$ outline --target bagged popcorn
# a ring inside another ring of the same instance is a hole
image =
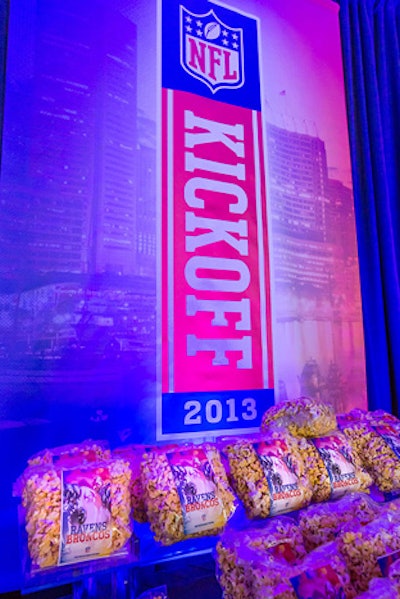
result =
[[[262,553],[246,546],[240,546],[237,551],[237,562],[243,572],[244,578],[244,587],[247,592],[246,596],[255,599],[263,596],[279,585],[285,585],[285,593],[284,597],[290,599],[295,596],[294,590],[291,586],[290,581],[290,577],[298,572],[296,565],[287,563],[285,560],[277,559],[272,555]]]
[[[295,400],[289,400],[278,404],[268,409],[263,415],[261,425],[261,430],[266,431],[274,424],[288,429],[290,433],[297,437],[315,437],[320,436],[336,428],[336,417],[333,407],[318,400],[306,397],[301,397]]]
[[[221,533],[236,507],[235,498],[230,488],[225,471],[222,465],[219,451],[212,443],[190,447],[181,447],[168,451],[162,449],[144,454],[141,467],[146,511],[153,532],[157,541],[167,545],[189,538]]]
[[[245,578],[245,584],[248,589],[248,596],[254,599],[264,599],[269,596],[276,597],[280,599],[308,599],[315,596],[333,599],[344,597],[351,599],[355,597],[355,593],[345,561],[339,552],[335,543],[329,543],[307,555],[304,559],[297,563],[286,564],[280,560],[272,558],[265,559],[259,556],[253,551],[243,552],[239,557],[239,563],[243,563]]]
[[[381,492],[386,493],[392,492],[400,489],[400,425],[395,423],[384,423],[378,424],[376,419],[368,421],[360,421],[343,426],[343,431],[350,440],[360,456],[366,469],[367,469],[378,488]]]
[[[337,534],[346,523],[351,521],[356,520],[362,524],[367,524],[379,516],[381,510],[380,505],[371,499],[368,495],[364,494],[353,493],[336,501],[312,505],[305,509],[300,511],[298,515],[299,528],[302,533],[305,547],[308,552],[313,550],[319,546],[334,540]]]
[[[391,521],[385,515],[365,526],[355,522],[350,523],[344,527],[337,537],[338,547],[346,562],[354,585],[358,592],[366,591],[371,580],[382,576],[382,565],[389,554],[398,554],[400,547],[400,523],[398,517]]]
[[[273,558],[290,564],[296,562],[306,555],[302,537],[299,528],[293,519],[283,516],[268,521],[261,526],[253,527],[242,530],[229,529],[225,530],[217,544],[216,550],[217,577],[224,592],[224,599],[248,599],[248,589],[245,584],[243,563],[239,559],[243,550],[249,549],[257,553],[260,557]]]
[[[338,431],[333,431],[321,437],[300,440],[299,445],[302,457],[306,466],[306,470],[313,488],[313,501],[320,502],[329,499],[335,499],[347,493],[353,492],[366,491],[372,483],[371,477],[364,469],[357,452],[348,438],[342,433]]]
[[[351,581],[346,562],[341,555],[335,542],[332,542],[320,547],[309,554],[306,557],[297,568],[297,572],[291,574],[289,580],[296,593],[295,596],[299,599],[308,599],[311,597],[323,597],[326,599],[336,599],[340,598],[353,599],[356,595],[355,589]]]
[[[219,442],[222,454],[227,456],[229,464],[229,473],[232,486],[245,507],[247,515],[251,518],[263,518],[299,509],[309,504],[311,499],[312,491],[308,478],[305,473],[305,466],[299,452],[297,441],[284,431],[271,429],[268,433],[261,434],[222,438]]]
[[[99,462],[91,462],[66,468],[52,465],[32,466],[27,468],[15,485],[14,494],[22,498],[23,518],[27,536],[28,550],[32,566],[31,571],[59,565],[69,564],[127,552],[126,544],[132,534],[130,519],[130,501],[129,486],[131,473],[128,462],[117,459],[110,459]]]

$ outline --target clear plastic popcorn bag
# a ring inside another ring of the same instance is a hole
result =
[[[334,409],[331,405],[312,398],[303,397],[293,400],[289,400],[275,405],[268,409],[262,417],[261,428],[263,432],[267,431],[271,426],[276,425],[287,428],[290,433],[297,437],[315,437],[323,435],[330,431],[335,429],[337,425],[336,417]]]
[[[302,533],[306,550],[309,552],[324,544],[334,540],[343,526],[349,522],[356,520],[362,524],[367,524],[379,516],[381,512],[381,506],[364,493],[352,493],[335,501],[323,503],[314,504],[305,509],[300,511],[298,515],[299,528]]]
[[[301,533],[295,519],[285,516],[269,519],[261,526],[252,527],[240,530],[236,530],[228,527],[221,536],[216,546],[215,555],[217,570],[217,578],[224,593],[224,599],[248,599],[248,589],[245,583],[245,576],[243,564],[239,559],[243,549],[249,549],[257,553],[260,557],[273,558],[279,561],[290,564],[295,563],[303,558],[306,554]]]
[[[252,519],[263,518],[297,510],[309,504],[312,496],[312,488],[306,472],[304,462],[299,451],[298,442],[288,433],[279,429],[271,430],[266,433],[219,439],[218,444],[222,454],[227,456],[231,484],[245,508],[247,516]]]
[[[351,522],[342,529],[337,538],[338,547],[346,561],[354,586],[358,592],[365,592],[371,580],[381,576],[389,555],[397,555],[400,549],[400,523],[397,517],[392,520],[385,515],[364,526],[357,522]]]
[[[29,466],[14,485],[14,495],[21,498],[20,518],[26,540],[26,549],[27,575],[33,575],[45,569],[63,565],[74,564],[104,557],[128,555],[130,550],[128,542],[132,535],[130,496],[129,488],[131,475],[129,463],[121,459],[111,459],[66,467],[50,465]]]
[[[167,545],[189,538],[219,534],[235,511],[237,504],[235,497],[229,485],[226,473],[218,450],[213,443],[188,447],[180,447],[166,451],[161,450],[148,452],[143,456],[142,467],[142,480],[147,515],[156,540]]]
[[[358,454],[351,441],[344,433],[334,430],[324,436],[300,440],[299,444],[302,457],[306,465],[306,470],[313,488],[312,502],[319,502],[337,498],[347,493],[368,491],[372,483],[372,479],[363,466]]]
[[[309,553],[297,568],[297,572],[290,576],[290,582],[295,590],[297,599],[307,599],[318,595],[327,599],[353,599],[356,595],[356,591],[352,583],[349,571],[345,560],[339,550],[336,542],[331,542],[320,547]]]

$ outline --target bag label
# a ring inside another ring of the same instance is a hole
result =
[[[273,515],[284,512],[296,510],[304,505],[304,494],[299,487],[299,482],[288,447],[284,440],[276,439],[271,441],[254,444],[254,447],[265,475],[270,490],[271,498],[271,503],[270,514]]]
[[[389,425],[373,426],[372,427],[376,432],[385,442],[392,450],[400,460],[400,437],[397,429],[393,426],[388,424]]]
[[[317,438],[312,440],[322,459],[329,475],[331,486],[331,498],[339,497],[349,492],[358,490],[359,486],[359,481],[356,475],[356,470],[352,460],[351,452],[346,439],[339,435],[335,434]]]
[[[61,472],[62,490],[61,537],[60,541],[59,564],[67,564],[97,558],[110,554],[112,545],[111,508],[110,490],[111,486],[110,475],[108,469],[103,467],[94,467],[96,468],[65,470]]]
[[[226,522],[224,507],[218,493],[213,470],[205,451],[201,449],[167,453],[167,457],[172,471],[182,507],[185,534],[189,535],[223,527]]]
[[[276,543],[268,549],[269,553],[270,553],[277,559],[283,560],[289,564],[293,564],[297,560],[298,556],[293,545],[293,541],[289,539]]]
[[[326,599],[345,599],[346,595],[341,582],[337,574],[330,564],[319,568],[307,570],[297,576],[289,578],[298,599],[312,599],[319,597]]]

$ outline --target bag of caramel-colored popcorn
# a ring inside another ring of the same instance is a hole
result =
[[[323,597],[326,599],[353,599],[356,595],[356,591],[352,583],[346,562],[340,552],[336,543],[332,542],[322,546],[308,554],[299,566],[297,566],[297,573],[291,574],[289,580],[296,593],[296,598],[301,599],[308,599],[311,597]]]
[[[300,561],[292,564],[288,564],[273,558],[265,559],[252,550],[242,551],[239,555],[238,561],[243,565],[245,582],[248,589],[248,595],[254,599],[264,599],[270,596],[282,599],[308,599],[315,596],[330,599],[336,599],[340,598],[353,599],[356,593],[350,579],[346,563],[338,550],[337,545],[333,542],[313,551]]]
[[[296,510],[308,505],[311,499],[312,489],[305,471],[305,465],[300,454],[297,440],[285,431],[277,429],[271,429],[265,433],[235,437],[225,437],[218,440],[218,445],[222,454],[227,456],[229,464],[229,472],[231,484],[245,508],[248,518],[262,518]]]
[[[366,469],[371,476],[374,483],[382,493],[391,493],[400,490],[400,424],[394,421],[388,422],[380,416],[370,417],[368,421],[360,421],[344,425],[342,429],[345,435],[349,438],[356,449]]]
[[[153,532],[157,541],[167,545],[189,538],[219,534],[236,509],[236,500],[228,482],[218,449],[211,443],[201,445],[185,446],[165,451],[162,447],[155,451],[150,451],[144,454],[141,467],[146,511]]]
[[[293,435],[297,437],[313,437],[320,436],[336,428],[337,423],[334,410],[331,405],[312,398],[304,397],[283,402],[269,408],[263,415],[261,425],[261,431],[267,431],[273,424],[287,429]]]
[[[286,516],[282,516],[264,522],[260,525],[238,530],[227,528],[221,536],[216,546],[215,555],[217,578],[224,593],[224,599],[248,599],[248,590],[244,581],[244,572],[243,565],[238,561],[243,549],[248,548],[267,558],[274,558],[285,563],[292,564],[303,558],[306,554],[301,533],[294,519]]]
[[[52,448],[45,449],[30,457],[28,460],[28,466],[41,465],[56,465],[66,467],[86,462],[95,462],[101,460],[109,459],[111,454],[109,447],[108,442],[104,440],[94,440],[88,439],[76,444],[70,444]]]
[[[297,565],[290,565],[274,558],[270,556],[264,556],[255,551],[248,548],[243,548],[243,550],[239,551],[238,562],[244,573],[244,585],[247,590],[245,597],[250,597],[253,599],[265,599],[272,597],[275,599],[296,599],[296,594],[289,577],[297,575],[298,569]]]
[[[354,586],[358,592],[366,591],[370,582],[373,578],[382,577],[382,569],[388,561],[389,557],[398,559],[400,550],[400,522],[398,518],[390,519],[386,514],[364,526],[354,521],[346,525],[337,536],[338,548],[346,561]]]
[[[352,493],[335,501],[331,501],[326,503],[320,503],[312,505],[298,513],[298,520],[300,531],[302,532],[305,548],[309,552],[326,543],[333,541],[343,526],[350,521],[356,520],[362,524],[367,524],[379,516],[381,512],[381,506],[364,493]]]
[[[132,534],[130,499],[129,487],[131,474],[129,463],[121,459],[111,459],[101,461],[76,464],[65,467],[51,465],[29,466],[14,485],[14,494],[22,499],[21,513],[27,538],[27,545],[30,564],[29,573],[33,574],[39,570],[61,565],[73,564],[106,556],[126,555],[129,551],[128,542]]]
[[[358,453],[349,438],[340,431],[334,430],[324,436],[298,440],[301,454],[306,466],[306,470],[313,489],[312,501],[317,502],[338,498],[347,493],[368,491],[372,483],[372,479],[363,467]]]

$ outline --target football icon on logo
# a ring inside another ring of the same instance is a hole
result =
[[[204,35],[206,39],[213,40],[217,39],[220,35],[221,31],[221,27],[219,23],[218,23],[214,21],[206,24],[204,28]]]
[[[239,27],[233,27],[221,20],[213,9],[204,14],[195,14],[180,4],[180,63],[184,71],[192,77],[201,81],[215,94],[219,89],[238,89],[244,85],[244,30]],[[217,13],[220,9],[216,7]]]

